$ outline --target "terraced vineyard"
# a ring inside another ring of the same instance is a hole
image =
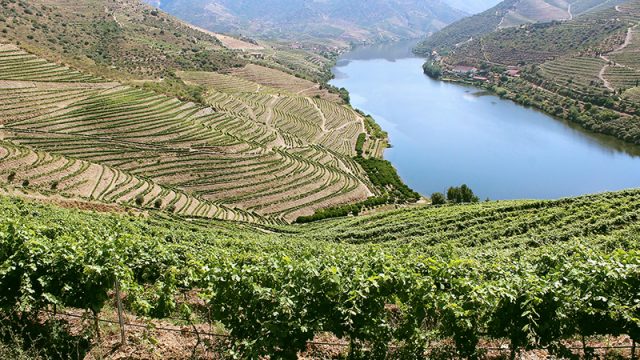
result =
[[[83,74],[77,71],[50,63],[33,55],[27,53],[12,45],[4,45],[0,44],[0,79],[5,80],[17,80],[44,81],[65,83],[72,82],[82,82],[87,83],[100,82],[100,79],[92,76]]]
[[[632,102],[639,103],[640,103],[640,87],[635,87],[633,88],[628,90],[623,94],[624,98]]]
[[[116,168],[81,160],[76,157],[69,157],[47,152],[36,152],[27,147],[19,146],[7,141],[0,141],[0,176],[9,180],[7,185],[21,184],[22,191],[37,190],[44,194],[60,194],[66,197],[86,199],[94,201],[168,210],[173,213],[189,216],[214,218],[252,222],[268,222],[270,221],[254,213],[231,209],[187,193],[174,187],[159,185],[150,179],[134,175]]]
[[[632,68],[620,66],[609,66],[605,71],[604,76],[611,84],[615,89],[619,89],[626,90],[640,85],[640,71]]]
[[[308,82],[304,81],[289,83],[290,76],[274,70],[266,72],[253,67],[242,71],[244,78],[259,77],[261,84],[248,80],[239,81],[233,76],[212,73],[192,72],[182,72],[178,75],[187,82],[209,87],[207,101],[214,109],[258,123],[259,128],[270,134],[273,141],[270,146],[298,147],[313,144],[321,144],[326,148],[348,157],[355,155],[355,145],[359,134],[366,132],[362,116],[346,106],[314,96],[310,97],[304,95],[305,89],[299,90],[301,86],[306,86]],[[246,75],[256,71],[260,71],[260,75]],[[314,85],[313,93],[318,90]],[[268,86],[267,83],[278,87]],[[271,76],[275,79],[268,80]]]
[[[114,83],[39,59],[13,46],[2,46],[0,53],[0,116],[3,120],[2,136],[5,155],[3,183],[12,170],[14,186],[28,180],[30,190],[54,192],[83,199],[168,209],[182,215],[257,222],[292,221],[319,208],[360,201],[375,192],[363,170],[352,160],[358,135],[365,132],[362,117],[351,109],[337,103],[271,87],[233,76],[214,73],[179,73],[188,81],[196,82],[208,88],[206,99],[210,107],[182,101],[146,90]],[[307,83],[302,80],[292,86],[294,90]]]
[[[606,90],[602,81],[599,77],[600,70],[608,63],[599,57],[578,57],[576,58],[570,57],[544,63],[541,67],[542,71],[541,74],[546,80],[554,82],[559,85],[571,88],[578,91],[591,90],[597,89],[602,90]]]
[[[246,66],[232,72],[233,75],[268,87],[287,90],[289,92],[306,96],[311,97],[319,96],[325,99],[340,102],[340,97],[325,90],[320,89],[319,85],[310,81],[290,75],[278,70],[257,65],[249,64]]]

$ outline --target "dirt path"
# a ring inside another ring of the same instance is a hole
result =
[[[615,63],[606,55],[621,52],[631,44],[633,40],[633,33],[635,29],[637,29],[640,24],[637,24],[633,26],[628,28],[624,43],[619,46],[612,51],[605,54],[598,56],[602,59],[607,62],[600,71],[598,75],[599,78],[603,83],[606,88],[611,91],[615,91],[615,90],[611,83],[606,79],[605,75],[606,71],[609,67],[614,66],[627,67],[627,66]],[[616,10],[620,11],[619,7],[616,6]]]
[[[308,88],[301,90],[295,93],[301,95],[307,92],[308,91],[317,90],[318,88],[318,86],[314,84],[314,85]]]
[[[457,44],[455,44],[455,47],[459,47],[471,42],[474,40],[473,36],[471,37],[467,40],[461,42]]]
[[[109,15],[113,18],[114,22],[118,25],[119,28],[123,28],[123,24],[119,22],[120,21],[116,18],[115,11],[111,13],[109,8],[105,6],[105,12],[109,17]]]
[[[323,133],[327,133],[329,132],[326,128],[327,120],[324,114],[314,101],[309,98],[306,98],[307,101],[316,109],[320,116],[322,120],[322,122],[320,126]]]
[[[599,79],[603,82],[604,87],[613,92],[615,90],[609,81],[606,79],[605,74],[607,69],[611,66],[609,58],[603,55],[600,55],[600,58],[607,62],[607,63],[603,66],[598,75]]]
[[[273,97],[265,106],[267,110],[267,115],[265,119],[265,124],[267,128],[275,132],[276,135],[276,139],[268,144],[266,146],[267,151],[271,151],[278,146],[283,148],[287,147],[286,142],[283,137],[279,130],[272,125],[273,118],[274,116],[274,112],[273,107],[280,97],[273,95]]]
[[[278,97],[274,95],[272,99],[265,105],[267,109],[267,116],[265,120],[265,125],[266,125],[271,128],[272,128],[271,122],[272,122],[274,114],[274,112],[273,108],[275,104],[278,100],[279,99]]]
[[[323,112],[313,100],[309,98],[305,99],[312,104],[321,116],[322,122],[321,127],[322,133],[318,135],[316,139],[320,139],[323,135],[328,133],[333,132],[339,131],[349,126],[354,123],[358,123],[361,126],[362,132],[365,132],[364,120],[358,116],[358,120],[354,121],[350,121],[335,128],[329,130],[326,128],[327,120]]]
[[[123,27],[122,23],[120,23],[115,14],[115,13],[112,15],[113,19],[117,25],[121,28],[123,28]]]
[[[483,39],[482,38],[480,39],[481,51],[483,56],[486,61],[490,62],[486,53]]]
[[[484,42],[483,41],[481,37],[480,40],[481,51],[484,58],[487,63],[494,65],[502,66],[504,64],[502,64],[495,62],[494,62],[489,59],[485,50]]]
[[[621,51],[630,45],[633,39],[633,31],[638,27],[638,23],[636,25],[629,28],[628,29],[626,37],[624,43],[615,49],[614,49],[612,53],[618,52]]]
[[[338,127],[332,129],[329,131],[339,131],[353,124],[357,123],[358,125],[362,125],[362,122],[360,121],[350,121]],[[329,132],[328,130],[327,132]]]

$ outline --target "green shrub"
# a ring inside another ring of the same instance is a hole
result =
[[[357,139],[356,146],[355,145],[357,156],[362,157],[363,153],[363,147],[366,140],[366,134],[364,133],[360,133]]]
[[[296,223],[308,223],[327,219],[347,216],[352,215],[356,216],[365,209],[389,203],[389,198],[384,196],[382,197],[372,197],[359,203],[334,207],[318,210],[313,215],[307,216],[301,216],[297,218]]]
[[[436,192],[431,195],[431,199],[432,205],[442,205],[446,203],[446,199],[444,195],[445,194],[439,193],[441,192]]]
[[[417,201],[420,197],[420,195],[403,183],[396,170],[390,162],[386,160],[371,158],[364,158],[359,156],[354,159],[363,167],[373,185],[382,192],[387,193],[389,197],[408,202]]]
[[[439,79],[442,75],[442,67],[438,64],[434,62],[426,62],[423,66],[423,70],[425,74],[434,79]]]

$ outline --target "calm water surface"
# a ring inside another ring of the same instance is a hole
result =
[[[425,195],[444,190],[447,186],[467,183],[482,198],[489,197],[493,199],[554,198],[636,187],[640,187],[640,148],[627,145],[609,137],[590,134],[570,124],[494,96],[484,94],[478,89],[432,80],[421,73],[423,60],[412,55],[410,42],[392,45],[357,49],[343,56],[334,70],[336,77],[331,84],[349,89],[353,106],[371,114],[389,134],[393,148],[386,150],[385,158],[392,162],[408,185]]]

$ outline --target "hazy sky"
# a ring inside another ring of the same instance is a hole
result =
[[[469,13],[478,13],[488,9],[498,4],[502,0],[444,0],[453,6],[461,10],[465,11]]]

